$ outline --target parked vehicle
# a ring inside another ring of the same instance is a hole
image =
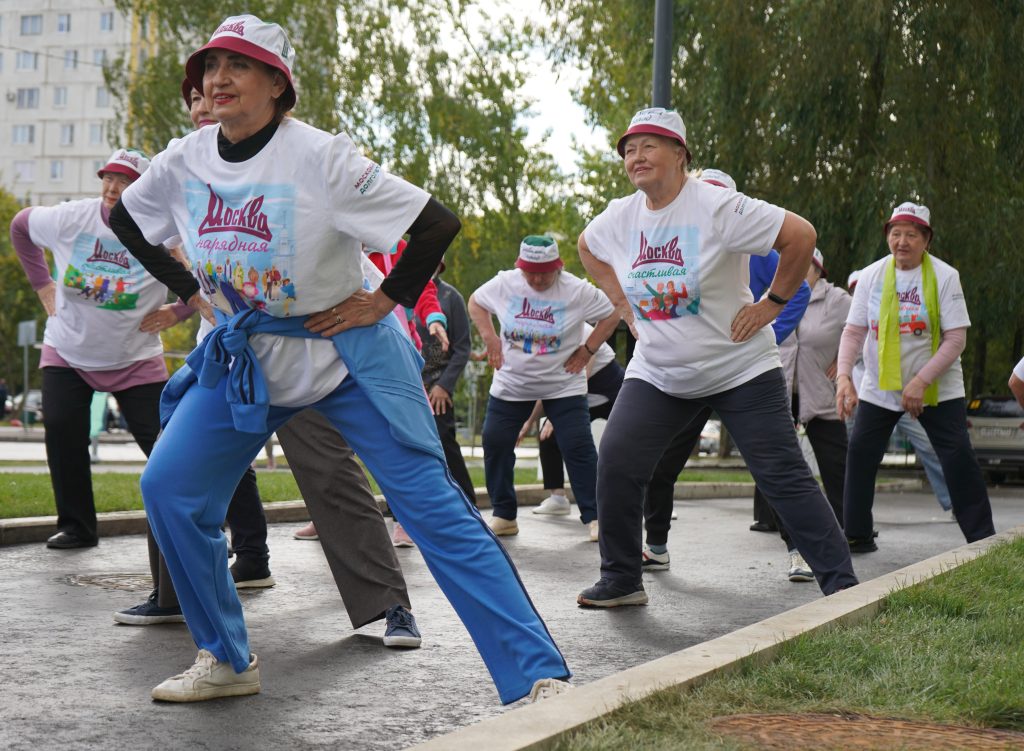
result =
[[[989,481],[997,484],[1004,482],[1011,477],[1024,478],[1024,409],[1011,396],[982,396],[970,400],[967,407],[968,429],[977,458]]]
[[[42,397],[41,390],[35,389],[28,390],[27,404],[28,416],[27,420],[28,424],[42,423]],[[17,394],[12,400],[10,413],[12,418],[24,419],[23,414],[24,410],[22,404],[24,394]]]

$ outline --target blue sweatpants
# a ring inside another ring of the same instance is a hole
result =
[[[453,479],[441,458],[408,447],[395,440],[383,415],[373,406],[356,380],[348,376],[335,391],[310,407],[326,415],[362,459],[382,489],[395,516],[419,548],[430,571],[470,633],[496,685],[502,703],[510,703],[528,694],[537,679],[569,677],[570,671],[528,595],[509,556]],[[250,653],[242,609],[227,565],[227,547],[220,526],[236,483],[272,433],[301,408],[270,407],[266,434],[236,432],[221,380],[213,389],[194,384],[183,396],[152,453],[141,481],[146,511],[169,570],[189,629],[197,646],[230,663],[238,673],[249,665]],[[430,410],[424,395],[422,409]]]

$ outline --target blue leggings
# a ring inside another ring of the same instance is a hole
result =
[[[502,703],[510,703],[528,694],[534,682],[542,678],[567,678],[571,673],[530,599],[508,555],[451,476],[443,459],[407,447],[394,439],[385,420],[353,377],[347,377],[335,391],[311,407],[327,417],[356,451],[380,485],[395,516],[419,548],[430,571],[470,633],[496,685]],[[236,483],[272,433],[301,408],[270,407],[266,434],[236,432],[221,381],[214,389],[193,385],[185,394],[156,445],[141,480],[144,503],[155,536],[164,555],[189,628],[196,645],[231,663],[237,673],[247,668],[251,657],[242,609],[227,565],[227,546],[220,526]],[[424,395],[422,409],[430,410]]]

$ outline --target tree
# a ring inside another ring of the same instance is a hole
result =
[[[1018,178],[1023,159],[1024,103],[1016,94],[1024,84],[1024,8],[1017,3],[990,2],[979,5],[891,0],[844,3],[779,2],[768,6],[737,0],[675,0],[674,28],[678,47],[673,66],[673,102],[683,115],[696,166],[718,167],[733,175],[741,189],[796,211],[814,222],[832,276],[837,281],[887,252],[880,229],[894,204],[913,199],[930,206],[936,231],[935,253],[959,268],[973,320],[965,362],[975,394],[1003,387],[1024,327],[1020,305],[1024,256],[1015,244],[1015,222],[1024,203],[1024,186]],[[549,35],[554,59],[572,60],[593,73],[577,96],[594,121],[620,134],[632,112],[648,104],[652,46],[653,0],[544,1],[556,18]],[[593,190],[622,177],[620,165],[591,156],[594,171],[586,180]]]

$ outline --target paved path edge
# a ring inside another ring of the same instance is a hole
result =
[[[42,542],[56,532],[57,516],[0,519],[0,545]],[[734,498],[752,495],[752,483],[714,482],[684,482],[676,484],[675,499],[680,500]],[[147,533],[145,511],[108,512],[97,514],[99,537]],[[263,504],[268,523],[306,522],[310,518],[303,499]],[[538,505],[549,493],[539,484],[517,486],[516,491],[520,506]],[[877,487],[878,492],[912,491],[922,488],[922,481],[915,479],[880,482]],[[489,497],[484,488],[476,488],[476,499],[479,509],[490,509]],[[383,495],[376,495],[377,502],[382,513],[387,509]],[[571,490],[567,490],[568,496],[572,498]]]
[[[1019,526],[992,537],[965,545],[861,584],[856,587],[793,609],[718,638],[620,672],[539,703],[516,708],[496,717],[412,747],[416,751],[514,751],[551,748],[564,736],[626,704],[637,701],[655,692],[672,687],[693,687],[714,677],[729,673],[752,661],[765,662],[772,660],[782,644],[796,637],[841,625],[855,625],[873,617],[890,594],[953,569],[984,554],[993,546],[1024,536],[1024,526]]]

